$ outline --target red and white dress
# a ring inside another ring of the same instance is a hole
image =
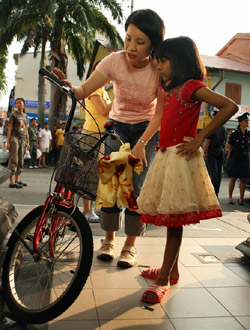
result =
[[[193,100],[192,96],[195,91],[206,86],[203,82],[195,80],[189,80],[181,86],[174,89],[169,92],[165,99],[164,109],[161,124],[161,128],[158,151],[154,160],[150,167],[139,196],[137,202],[139,209],[137,210],[141,215],[141,221],[147,223],[162,226],[179,226],[199,223],[201,220],[223,216],[203,158],[203,152],[201,148],[194,153],[190,159],[177,155],[177,145],[189,141],[197,135],[197,126],[201,103]]]

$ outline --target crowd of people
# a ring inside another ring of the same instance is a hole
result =
[[[194,41],[187,37],[171,38],[164,40],[165,28],[164,23],[157,13],[150,9],[134,11],[126,20],[124,50],[112,53],[100,62],[87,80],[81,86],[72,86],[60,69],[54,68],[54,74],[73,90],[78,99],[88,101],[92,113],[100,122],[100,129],[103,133],[104,119],[110,118],[114,123],[114,128],[123,142],[130,144],[132,155],[143,162],[143,170],[141,175],[133,174],[134,195],[137,199],[138,210],[132,209],[128,206],[125,210],[125,230],[126,238],[117,263],[119,267],[129,268],[136,264],[136,238],[145,233],[147,224],[167,227],[167,235],[166,246],[161,267],[148,269],[142,272],[142,276],[156,280],[143,294],[141,299],[146,302],[158,303],[166,297],[171,285],[177,283],[179,279],[178,261],[184,226],[198,223],[206,219],[220,217],[222,214],[218,199],[221,172],[223,147],[227,138],[223,125],[239,110],[233,101],[207,88],[204,82],[206,71]],[[25,145],[35,155],[35,148],[42,148],[42,166],[46,166],[45,159],[50,150],[57,149],[50,153],[52,159],[58,159],[62,148],[64,127],[54,127],[51,134],[47,125],[41,130],[36,130],[33,120],[29,130],[27,116],[23,113],[24,103],[21,99],[17,99],[16,104],[17,112],[12,114],[9,121],[8,140],[7,146],[10,151],[9,167],[12,171],[10,187],[20,187],[24,185],[20,180],[20,175],[23,165],[19,156],[23,155]],[[240,178],[243,192],[245,178],[250,174],[246,171],[239,172],[236,165],[239,160],[247,170],[246,159],[249,155],[249,144],[248,117],[239,117],[239,127],[229,138],[228,170],[230,175],[230,187],[232,193],[236,178]],[[115,204],[111,207],[104,204],[100,211],[100,224],[106,235],[101,241],[101,247],[97,254],[99,259],[110,262],[114,257],[116,232],[121,228],[121,216],[122,208]],[[218,109],[211,122],[197,134],[197,125],[202,101]],[[103,93],[103,86],[111,80],[113,84],[115,97],[112,103],[107,101]],[[117,151],[121,146],[121,142],[110,137],[107,141],[108,146]],[[94,216],[89,201],[84,201],[84,212],[87,217]],[[86,118],[85,132],[96,133],[90,119]],[[40,166],[33,159],[30,166]],[[243,193],[238,203],[243,204]],[[205,153],[201,148],[205,142]],[[233,203],[232,195],[228,202]],[[208,174],[204,158],[209,170]]]

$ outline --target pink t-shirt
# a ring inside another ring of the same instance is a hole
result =
[[[120,51],[111,54],[103,59],[97,67],[96,69],[105,77],[113,82],[113,85],[115,98],[113,102],[109,117],[115,120],[125,123],[133,124],[149,120],[151,120],[154,115],[156,107],[156,100],[158,88],[160,88],[160,78],[155,64],[151,61],[146,67],[139,69],[130,65],[126,58],[124,51]]]

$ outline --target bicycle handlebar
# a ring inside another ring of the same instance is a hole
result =
[[[51,72],[44,68],[40,68],[39,73],[40,74],[63,90],[65,92],[71,96],[71,97],[75,97],[74,92],[72,90],[53,74]]]
[[[65,130],[65,132],[69,132],[72,121],[74,114],[75,109],[77,100],[75,96],[73,91],[67,86],[59,79],[53,74],[51,72],[44,68],[40,68],[39,73],[40,74],[50,81],[56,85],[66,93],[72,98],[72,103],[71,108],[66,125]]]
[[[69,95],[71,96],[72,102],[71,108],[66,125],[65,129],[65,133],[69,132],[70,131],[70,127],[73,119],[74,113],[76,106],[77,100],[75,96],[73,91],[67,86],[56,76],[46,69],[44,68],[40,68],[39,73],[40,74],[53,83]],[[104,134],[95,145],[95,146],[90,149],[89,152],[90,153],[98,147],[107,137],[109,134],[112,138],[113,139],[117,139],[121,141],[122,144],[122,142],[119,137],[113,130],[113,124],[110,123],[105,125],[106,132]]]

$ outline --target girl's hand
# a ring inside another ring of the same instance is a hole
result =
[[[177,154],[188,159],[190,159],[193,153],[198,150],[201,145],[202,145],[203,141],[203,139],[198,136],[191,141],[187,143],[179,144],[181,145],[177,146]]]
[[[52,72],[58,78],[66,85],[71,89],[73,89],[73,87],[69,81],[67,80],[66,79],[65,75],[59,68],[55,67],[54,70],[54,72]]]
[[[144,145],[139,142],[138,142],[132,150],[131,153],[136,157],[144,161],[146,168],[148,165],[146,158],[145,148]]]

